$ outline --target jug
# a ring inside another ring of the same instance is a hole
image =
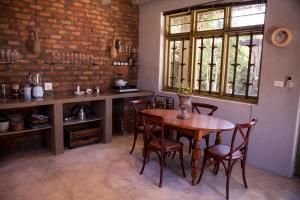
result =
[[[29,85],[25,85],[21,90],[21,95],[22,93],[24,95],[24,99],[27,100],[31,100],[32,90],[32,89]]]
[[[32,96],[35,98],[43,98],[44,91],[43,90],[42,86],[36,85],[38,86],[34,86],[32,90]]]

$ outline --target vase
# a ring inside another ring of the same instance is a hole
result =
[[[181,113],[177,115],[177,118],[184,119],[188,119],[192,118],[191,114],[188,113],[188,110],[191,106],[191,95],[181,94],[178,93],[177,96],[179,97],[179,101],[180,105],[179,104],[181,111]]]

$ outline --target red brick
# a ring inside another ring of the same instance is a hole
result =
[[[17,46],[19,46],[21,44],[17,41],[8,41],[8,45]]]

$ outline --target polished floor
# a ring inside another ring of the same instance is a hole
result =
[[[200,184],[196,186],[191,186],[190,182],[191,180],[189,166],[189,155],[184,156],[186,160],[185,167],[188,174],[187,178],[182,178],[178,157],[173,160],[168,161],[164,176],[163,187],[158,188],[159,172],[159,166],[154,153],[146,167],[143,175],[138,175],[142,164],[141,143],[141,139],[133,155],[128,154],[131,146],[132,136],[119,136],[113,138],[113,143],[107,144],[98,144],[86,146],[65,151],[64,155],[54,156],[43,151],[37,151],[22,157],[6,159],[0,163],[0,200],[170,200],[202,200],[225,199],[225,177],[222,169],[217,177],[207,170]],[[230,190],[231,194],[231,199],[235,200],[239,199],[256,200],[269,199],[300,200],[300,179],[290,179],[278,176],[271,173],[260,170],[250,166],[247,166],[248,189],[243,188],[241,171],[237,164],[233,171]]]

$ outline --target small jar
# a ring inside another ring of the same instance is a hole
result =
[[[11,94],[14,98],[18,98],[20,93],[20,88],[19,84],[15,83],[14,83],[12,84],[11,85]]]

